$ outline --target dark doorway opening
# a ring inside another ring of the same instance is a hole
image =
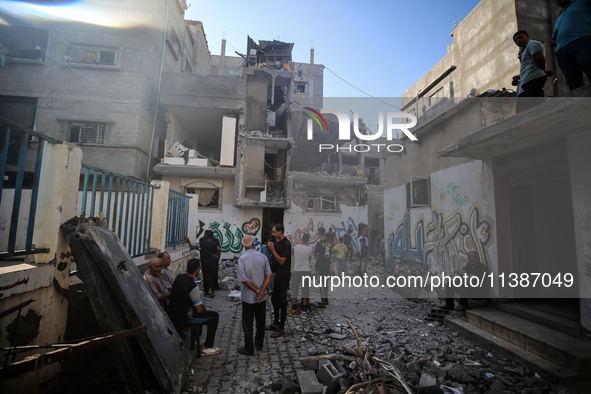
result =
[[[261,236],[261,242],[266,243],[269,239],[272,230],[272,226],[276,224],[283,224],[284,216],[284,210],[276,208],[263,208],[263,216]]]

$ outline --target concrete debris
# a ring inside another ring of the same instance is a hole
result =
[[[322,375],[321,381],[340,386],[340,392],[359,392],[372,389],[377,393],[379,389],[374,385],[382,379],[390,379],[381,382],[385,385],[397,383],[399,391],[388,391],[399,393],[419,392],[477,393],[496,393],[505,391],[525,393],[556,392],[553,385],[518,360],[505,358],[477,345],[435,320],[429,320],[424,317],[433,310],[433,303],[422,299],[413,300],[395,296],[385,297],[375,291],[352,290],[346,298],[332,297],[326,309],[313,308],[300,314],[289,314],[285,336],[280,339],[265,339],[265,348],[258,357],[256,366],[258,371],[254,372],[230,358],[219,366],[221,372],[207,372],[212,376],[220,376],[218,380],[209,380],[199,387],[208,390],[207,383],[218,389],[225,378],[243,370],[248,377],[233,392],[247,394],[264,392],[275,393],[282,391],[277,382],[281,379],[289,380],[295,385],[299,382],[301,393],[322,392],[327,387],[318,382],[318,374]],[[238,286],[235,259],[221,262],[219,271],[224,287]],[[215,298],[212,302],[220,302],[235,315],[226,316],[226,321],[232,321],[234,339],[240,331],[240,305],[233,306],[222,299]],[[367,269],[369,274],[384,277],[388,275],[381,260],[376,257],[370,259]],[[352,324],[362,343],[363,357],[359,356],[357,342],[346,319]],[[318,294],[312,291],[311,302],[318,300]],[[395,370],[401,375],[399,381],[395,377]],[[196,368],[195,380],[201,378]]]

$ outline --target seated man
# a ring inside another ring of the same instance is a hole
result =
[[[459,311],[470,309],[468,298],[469,296],[473,296],[479,290],[481,294],[483,289],[475,289],[468,287],[464,287],[456,288],[449,285],[446,289],[446,303],[440,306],[440,309]],[[480,262],[479,256],[476,251],[470,251],[467,256],[468,258],[468,263],[463,268],[463,270],[457,269],[454,271],[454,275],[471,277],[472,276],[476,276],[480,278],[484,273],[488,271],[486,267]],[[458,305],[454,308],[454,301],[453,294],[456,289],[460,297]]]
[[[170,290],[166,288],[161,279],[161,272],[163,268],[162,260],[156,257],[151,259],[149,265],[148,269],[143,276],[147,283],[150,288],[164,309],[167,310],[168,300],[170,296]]]
[[[207,334],[202,355],[212,355],[219,354],[221,350],[219,347],[214,347],[215,336],[219,320],[219,314],[214,311],[207,311],[204,306],[200,290],[194,280],[201,268],[201,264],[199,259],[190,259],[187,264],[187,273],[182,275],[178,275],[174,281],[170,297],[169,308],[169,315],[173,323],[177,329],[205,324],[207,327]],[[190,311],[192,311],[192,315],[188,316]]]
[[[162,268],[161,272],[160,279],[164,286],[167,291],[171,289],[175,279],[175,275],[169,269],[172,262],[171,255],[166,251],[159,254],[157,258],[160,258],[162,263]]]

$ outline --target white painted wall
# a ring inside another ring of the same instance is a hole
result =
[[[358,233],[358,227],[360,223],[367,224],[368,218],[368,211],[367,206],[358,207],[358,206],[353,207],[340,204],[340,213],[316,212],[308,211],[292,203],[292,207],[285,212],[284,220],[285,234],[290,240],[293,246],[299,244],[303,234],[307,232],[310,236],[310,245],[314,245],[319,238],[318,233],[318,227],[324,227],[327,231],[331,228],[339,237],[344,235],[349,228],[353,229],[352,237],[357,237]]]
[[[467,261],[467,253],[473,250],[477,251],[482,262],[493,272],[498,272],[497,248],[496,239],[494,186],[492,168],[488,162],[474,161],[432,173],[430,177],[431,186],[431,207],[407,209],[406,194],[406,185],[386,190],[384,194],[384,204],[386,243],[387,267],[391,268],[394,257],[409,259],[426,263],[430,272],[435,273],[443,272],[450,273],[455,269],[463,267]]]

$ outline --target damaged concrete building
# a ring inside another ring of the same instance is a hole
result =
[[[325,163],[331,152],[318,152],[318,142],[337,143],[337,133],[323,133],[315,129],[313,139],[307,139],[306,105],[322,108],[324,66],[313,63],[313,49],[309,64],[292,60],[292,43],[273,41],[255,41],[248,36],[246,56],[226,57],[223,39],[221,55],[212,57],[211,74],[164,72],[161,99],[167,121],[167,156],[153,169],[175,189],[198,195],[200,226],[192,236],[199,236],[208,227],[221,242],[223,258],[232,259],[242,251],[241,239],[246,235],[254,235],[257,246],[267,240],[273,223],[283,223],[288,237],[295,246],[303,232],[310,232],[312,241],[316,242],[318,227],[332,228],[337,235],[344,235],[350,227],[356,235],[359,223],[367,223],[367,211],[364,193],[365,177],[337,169],[329,174]],[[178,148],[187,153],[177,155]]]
[[[589,86],[568,95],[560,70],[552,83],[546,83],[547,98],[526,111],[515,111],[517,99],[505,86],[510,87],[511,77],[520,70],[511,34],[519,29],[526,29],[533,38],[548,43],[559,8],[553,4],[519,0],[484,0],[454,30],[450,53],[403,95],[403,110],[418,115],[418,124],[413,130],[418,142],[407,142],[405,151],[399,156],[388,159],[384,207],[387,233],[387,268],[395,274],[448,275],[467,264],[467,252],[476,251],[491,275],[490,298],[499,300],[498,307],[468,310],[463,319],[453,320],[454,328],[482,337],[502,347],[518,349],[514,352],[561,378],[579,376],[588,365],[590,344],[585,338],[591,330],[589,247],[591,212],[589,201],[589,156],[583,152],[591,145],[590,123],[585,108],[589,107]],[[547,68],[555,68],[553,50],[546,44]],[[511,275],[525,281],[510,286],[506,280]],[[440,289],[436,292],[421,295],[446,297]],[[546,281],[533,286],[536,274]]]

